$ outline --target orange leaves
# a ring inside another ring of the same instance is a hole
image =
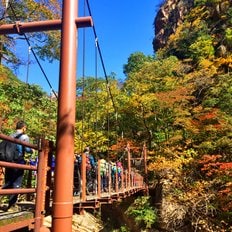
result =
[[[203,124],[207,124],[212,123],[210,124],[214,123],[214,124],[216,123],[217,125],[219,116],[218,114],[219,110],[214,108],[215,109],[208,110],[210,111],[203,112],[203,113],[199,115],[198,120]]]
[[[221,173],[229,177],[232,177],[232,162],[227,162],[229,163],[221,163],[219,168],[220,172]],[[231,186],[232,188],[232,185]]]
[[[155,94],[155,95],[160,102],[164,102],[166,105],[167,106],[173,106],[173,104],[182,102],[188,100],[192,99],[194,97],[190,96],[189,95],[189,89],[185,87],[179,87],[174,90],[165,92],[159,92]]]
[[[222,170],[230,170],[231,169],[232,171],[232,162],[228,162],[230,163],[221,163],[220,168]]]
[[[127,147],[129,148],[131,152],[138,152],[140,148],[141,150],[141,145],[137,144],[137,146],[133,141],[126,139],[118,139],[116,144],[112,145],[110,148],[111,151],[119,152],[124,151]]]
[[[217,173],[221,163],[217,160],[221,158],[221,155],[203,155],[202,159],[199,162],[200,165],[202,165],[201,171],[205,172],[206,176],[210,177],[214,175],[216,173]]]
[[[0,79],[0,83],[3,82],[5,82],[8,78],[6,74],[2,73],[1,72]]]
[[[231,199],[232,195],[232,182],[229,182],[225,184],[224,188],[218,191],[219,201],[220,199],[221,205],[221,209],[225,212],[231,211],[232,209],[232,203]]]
[[[201,165],[202,165],[201,171],[204,171],[206,174],[206,176],[210,177],[214,175],[214,174],[218,176],[227,175],[232,176],[232,162],[222,162],[218,161],[223,157],[220,155],[204,155],[200,161],[197,162]]]
[[[200,116],[199,119],[202,121],[213,119],[217,116],[217,110],[213,109],[213,110],[206,113]]]
[[[202,160],[199,161],[200,164],[205,164],[210,162],[214,162],[223,156],[219,155],[203,155]]]
[[[221,118],[219,113],[220,113],[218,109],[216,109],[214,108],[207,111],[200,113],[201,112],[197,113],[200,114],[193,119],[192,120],[193,125],[197,126],[198,128],[202,130],[204,126],[205,130],[214,130],[223,129],[224,122]],[[203,110],[202,108],[201,110]]]
[[[231,179],[232,175],[232,162],[219,162],[222,157],[221,155],[204,155],[200,161],[198,163],[202,166],[201,171],[205,172],[206,176],[211,178],[212,179],[212,183],[218,183],[216,184],[218,185],[214,186],[214,191],[216,191],[217,197],[217,203],[219,208],[223,211],[231,211],[232,209],[232,204],[231,200],[232,194],[232,183]]]

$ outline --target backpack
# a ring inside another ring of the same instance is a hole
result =
[[[16,162],[18,161],[20,157],[19,156],[19,152],[17,148],[18,144],[8,141],[4,140],[1,142],[0,143],[0,161],[11,162]],[[22,135],[23,134],[20,134],[14,137],[15,138],[19,139]]]
[[[90,171],[91,169],[92,168],[90,159],[89,154],[86,154],[86,167],[87,171]]]

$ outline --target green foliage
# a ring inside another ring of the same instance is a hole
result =
[[[197,7],[198,5],[201,6],[205,6],[205,5],[208,0],[194,0],[194,3]]]
[[[227,28],[226,30],[226,34],[225,35],[226,41],[230,48],[231,46],[232,48],[232,29],[231,28]]]
[[[57,0],[51,1],[26,1],[18,0],[13,3],[9,2],[7,10],[5,7],[6,1],[0,1],[1,15],[1,24],[6,24],[15,23],[15,21],[25,22],[40,21],[61,18],[61,1]],[[60,31],[48,31],[50,32],[30,33],[30,42],[31,46],[38,56],[42,59],[48,59],[51,61],[54,59],[59,59],[60,45]],[[0,64],[6,64],[15,68],[25,63],[22,54],[19,54],[15,48],[18,42],[18,38],[22,39],[23,37],[19,36],[15,39],[16,38],[11,36],[2,37],[1,43]]]
[[[115,230],[112,232],[129,232],[131,231],[124,226],[121,226],[119,230]]]
[[[56,112],[57,102],[49,98],[46,93],[42,91],[41,87],[34,85],[28,85],[20,81],[6,68],[0,65],[0,79],[1,83],[0,88],[0,97],[1,101],[0,108],[1,115],[0,116],[1,119],[4,123],[1,124],[1,132],[8,134],[14,131],[16,120],[22,119],[26,121],[28,125],[28,133],[32,138],[36,139],[41,136],[46,136],[46,138],[54,140],[56,132]]]
[[[211,87],[207,93],[207,97],[204,98],[202,104],[206,107],[216,107],[221,109],[221,110],[229,115],[232,115],[232,87],[231,89],[232,81],[231,74],[225,74],[227,75],[222,74],[224,75],[218,75],[215,77],[215,81],[213,86]]]
[[[129,73],[138,71],[143,65],[146,62],[148,62],[152,60],[152,57],[150,56],[146,56],[142,53],[141,52],[138,52],[131,54],[129,58],[128,57],[128,62],[123,67],[123,71],[125,75],[128,75]]]
[[[109,80],[108,86],[110,86],[111,93],[113,96],[114,104],[113,106],[112,100],[109,96],[108,89],[104,79],[100,78],[97,81],[94,77],[89,77],[84,80],[79,80],[77,84],[77,88],[76,117],[76,128],[75,149],[78,153],[85,144],[89,146],[94,150],[101,152],[105,152],[109,146],[116,143],[116,140],[119,133],[121,133],[121,124],[119,121],[120,116],[116,110],[118,110],[117,106],[121,104],[124,100],[124,95],[120,93],[117,81],[112,78],[108,78]]]
[[[231,46],[231,18],[232,14],[231,2],[227,0],[195,0],[193,8],[185,18],[183,23],[177,26],[175,33],[171,35],[165,47],[156,54],[156,59],[139,52],[131,54],[123,68],[127,78],[124,83],[119,83],[113,74],[107,86],[103,78],[96,80],[93,76],[77,82],[77,90],[75,136],[75,152],[81,152],[84,146],[89,146],[97,153],[106,153],[111,146],[121,141],[132,141],[138,148],[145,143],[149,149],[149,171],[155,176],[159,177],[158,181],[162,181],[162,178],[171,179],[171,190],[166,194],[171,203],[184,205],[186,210],[185,221],[191,221],[192,225],[196,225],[192,230],[197,230],[197,223],[204,221],[214,225],[215,231],[219,230],[216,226],[223,219],[221,232],[231,225],[231,204],[232,120],[232,84],[231,71],[232,67]],[[16,120],[23,118],[28,122],[28,133],[35,138],[42,134],[51,139],[55,139],[57,101],[48,97],[37,85],[28,86],[17,80],[10,70],[0,65],[0,114],[1,130],[5,133],[10,133]],[[127,212],[139,224],[144,228],[151,228],[157,219],[157,212],[149,205],[149,198],[137,198]],[[47,50],[40,50],[43,57],[52,57],[57,51],[52,45],[56,39],[54,35],[49,35],[48,44],[44,45]],[[20,4],[17,5],[17,13],[22,17],[38,4],[31,0],[26,11],[22,10]],[[53,16],[43,7],[39,18],[49,18]],[[225,47],[225,53],[217,52],[220,47]],[[114,100],[114,105],[108,91],[109,86]],[[153,184],[157,181],[153,178],[149,181]],[[168,220],[175,222],[175,217]],[[213,210],[218,210],[216,215]]]
[[[134,202],[128,209],[125,213],[131,216],[135,219],[136,223],[144,225],[147,229],[152,227],[157,220],[157,214],[156,210],[151,207],[149,201],[149,197],[138,197]]]
[[[201,35],[203,36],[199,36],[195,41],[195,42],[190,45],[189,50],[191,52],[191,56],[193,59],[194,60],[198,62],[199,61],[206,58],[212,58],[214,55],[214,51],[213,42],[211,37],[207,35]]]
[[[221,45],[225,46],[226,53],[227,55],[231,54],[231,42],[230,40],[231,34],[230,30],[231,26],[231,3],[227,0],[218,1],[214,0],[194,0],[194,6],[184,19],[184,22],[176,28],[174,33],[170,35],[167,45],[157,53],[163,57],[174,55],[181,59],[193,59],[192,62],[197,65],[199,61],[204,58],[213,58],[213,56],[220,56],[220,54],[215,52]]]

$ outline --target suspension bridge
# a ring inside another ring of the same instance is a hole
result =
[[[0,134],[0,139],[6,140],[20,144],[24,146],[30,147],[38,151],[38,160],[37,165],[25,164],[27,165],[0,161],[1,175],[1,185],[4,179],[4,168],[14,168],[27,170],[26,188],[14,189],[0,189],[0,195],[21,194],[25,194],[24,201],[18,202],[19,210],[12,212],[8,212],[0,211],[0,227],[1,231],[13,231],[22,228],[28,228],[28,230],[41,231],[47,231],[48,228],[43,226],[43,220],[46,215],[53,215],[54,198],[61,193],[54,192],[54,184],[56,176],[54,173],[52,162],[55,149],[52,142],[44,139],[40,140],[38,145],[31,144],[23,142],[3,134]],[[111,204],[116,201],[120,201],[138,192],[142,194],[147,194],[147,188],[143,174],[145,173],[146,165],[144,162],[146,159],[146,148],[143,146],[142,153],[142,157],[138,158],[141,162],[139,162],[140,166],[140,172],[133,164],[129,146],[124,150],[127,154],[125,157],[126,162],[122,162],[127,166],[120,166],[120,176],[117,168],[113,176],[112,173],[112,166],[108,164],[106,172],[107,182],[106,188],[102,189],[101,159],[98,159],[96,166],[96,175],[91,181],[96,184],[90,193],[88,190],[86,160],[86,154],[82,152],[81,159],[82,157],[81,167],[81,179],[72,181],[75,183],[81,184],[80,189],[80,194],[77,196],[73,195],[72,203],[73,207],[73,212],[80,213],[87,208],[96,209],[100,208],[102,204]],[[63,177],[67,184],[63,186],[63,192],[70,186],[64,174]],[[144,168],[141,172],[141,164],[144,164]],[[73,193],[76,191],[75,187],[73,187]],[[33,181],[32,174],[34,177],[34,184]],[[62,173],[66,172],[65,168]]]
[[[87,188],[85,154],[82,154],[81,173],[81,194],[78,196],[73,196],[74,189],[73,188],[74,158],[74,136],[76,105],[76,77],[77,37],[79,28],[92,27],[96,38],[96,33],[89,7],[90,16],[80,17],[77,16],[78,8],[78,1],[74,0],[63,0],[62,20],[54,20],[31,22],[23,22],[17,21],[12,24],[0,25],[0,35],[13,34],[17,34],[24,35],[28,32],[35,32],[53,30],[61,30],[61,42],[60,71],[58,101],[58,109],[57,130],[56,145],[49,141],[44,139],[40,139],[37,145],[22,142],[3,134],[0,134],[0,139],[14,142],[34,149],[38,151],[38,163],[36,166],[11,163],[0,161],[1,171],[5,168],[15,168],[27,170],[29,179],[27,182],[27,188],[13,189],[0,189],[0,195],[21,194],[26,194],[27,203],[21,203],[21,210],[10,215],[6,212],[0,213],[0,231],[12,231],[23,228],[35,231],[56,231],[54,232],[72,231],[72,216],[75,211],[81,212],[84,208],[98,208],[103,204],[108,204],[125,198],[140,191],[147,193],[146,172],[146,147],[142,148],[145,178],[141,175],[142,173],[131,166],[131,156],[129,147],[127,147],[127,165],[123,166],[120,178],[116,173],[113,186],[113,179],[108,178],[107,190],[103,192],[101,188],[101,176],[99,159],[96,171],[96,175],[95,179],[96,187],[91,195],[87,195]],[[52,214],[52,227],[49,229],[43,225],[44,216]],[[56,160],[55,173],[53,176],[52,167],[52,156],[55,152]],[[36,180],[33,187],[31,180],[31,173],[36,173]],[[102,64],[107,82],[107,77],[103,61]],[[98,45],[98,50],[102,62],[102,55]],[[32,194],[34,200],[30,201]],[[22,209],[27,205],[27,210]],[[4,173],[3,171],[1,177],[3,179]]]

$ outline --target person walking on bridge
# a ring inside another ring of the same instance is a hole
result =
[[[21,188],[22,184],[24,171],[23,169],[11,168],[5,168],[5,183],[2,189],[14,189]],[[23,121],[18,121],[16,125],[16,132],[11,135],[11,137],[16,137],[20,140],[29,143],[29,138],[26,132],[27,127],[25,122]],[[26,147],[22,145],[18,144],[17,148],[19,155],[17,162],[19,164],[24,164],[26,163],[24,157],[25,153],[33,153],[33,149]],[[19,194],[12,194],[11,196],[10,194],[8,205],[5,209],[5,211],[8,211],[13,205],[14,207],[17,201],[18,195]]]

